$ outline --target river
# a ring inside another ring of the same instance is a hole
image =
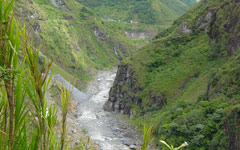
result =
[[[128,145],[135,144],[137,140],[136,140],[134,131],[120,123],[115,114],[108,112],[104,112],[103,107],[104,103],[108,100],[109,92],[114,80],[117,71],[103,71],[98,74],[96,80],[90,82],[88,87],[85,92],[87,94],[91,97],[86,101],[79,103],[78,107],[79,113],[78,121],[81,126],[87,130],[88,134],[91,138],[94,141],[98,144],[102,150],[128,150],[130,146],[125,146]]]
[[[74,88],[73,93],[73,98],[78,102],[77,109],[78,109],[77,120],[81,128],[87,131],[87,135],[90,136],[91,140],[95,142],[99,145],[101,150],[130,150],[130,146],[133,150],[137,142],[137,135],[134,129],[125,121],[121,121],[118,115],[108,112],[104,111],[103,108],[104,103],[108,100],[109,95],[109,91],[113,83],[117,71],[103,71],[98,73],[95,80],[89,83],[88,86],[84,92],[82,92]],[[62,82],[64,79],[59,76],[54,76],[55,79]],[[67,85],[66,81],[64,81]]]

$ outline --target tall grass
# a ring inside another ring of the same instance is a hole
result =
[[[1,47],[0,55],[1,79],[1,83],[4,84],[4,88],[2,88],[2,101],[1,99],[3,110],[5,110],[1,116],[4,116],[3,127],[3,131],[0,133],[4,133],[1,139],[7,142],[1,142],[1,146],[9,149],[13,149],[14,143],[14,139],[16,135],[17,129],[16,127],[21,123],[19,119],[15,123],[19,123],[14,125],[14,119],[22,116],[15,116],[15,108],[16,101],[20,100],[22,95],[21,91],[22,89],[21,85],[16,85],[15,80],[17,83],[22,82],[22,76],[17,74],[20,64],[18,64],[18,57],[20,44],[19,39],[20,39],[19,30],[15,24],[15,20],[13,16],[12,9],[14,1],[8,2],[8,0],[1,0],[0,3],[0,49]],[[16,88],[16,87],[21,88],[21,90]],[[22,74],[22,70],[21,72],[20,74]]]
[[[71,98],[71,94],[72,92],[63,85],[62,86],[58,85],[58,86],[61,91],[61,97],[62,113],[62,128],[61,143],[61,150],[64,150],[65,144],[66,129],[67,125],[67,108],[69,104],[69,102]]]
[[[56,116],[54,110],[55,109],[49,109],[52,110],[47,113],[47,102],[45,98],[45,95],[48,89],[48,88],[52,75],[52,73],[48,79],[48,74],[51,64],[50,62],[45,69],[45,67],[44,63],[41,67],[38,63],[38,58],[40,50],[40,48],[36,49],[38,50],[33,50],[33,48],[31,44],[29,44],[28,40],[28,36],[24,30],[24,46],[23,53],[25,57],[29,70],[29,77],[30,75],[29,85],[27,89],[28,96],[29,96],[32,103],[34,109],[31,111],[34,118],[35,114],[37,118],[36,120],[35,118],[35,124],[38,130],[37,129],[37,134],[39,139],[36,139],[35,143],[39,142],[41,150],[42,149],[48,149],[49,145],[51,147],[53,143],[52,142],[51,138],[52,134],[52,129],[54,128],[55,124]],[[50,108],[55,108],[52,106],[50,106]]]
[[[25,28],[23,30],[19,28],[15,20],[12,9],[15,0],[7,1],[9,0],[1,0],[0,3],[0,150],[39,150],[57,150],[61,148],[62,150],[66,147],[63,140],[60,146],[60,140],[55,133],[55,126],[57,121],[55,105],[52,104],[48,106],[47,100],[45,97],[52,75],[48,74],[52,63],[44,63],[40,64],[38,58],[39,58],[40,48],[36,49],[33,47]],[[61,139],[64,139],[66,127],[66,116],[68,99],[69,92],[65,92],[68,90],[63,89],[61,94],[65,97],[62,102],[63,114],[63,133]]]
[[[152,131],[152,126],[149,127],[145,126],[144,125],[143,132],[143,139],[142,146],[138,149],[141,150],[147,150],[150,146],[154,139],[153,137],[152,139],[152,135],[153,129]]]

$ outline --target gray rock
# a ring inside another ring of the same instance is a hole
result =
[[[134,140],[130,138],[122,138],[122,143],[127,146],[136,145],[136,144],[135,140]]]
[[[208,30],[211,22],[215,19],[216,15],[216,12],[212,10],[209,10],[208,12],[201,23],[199,27],[199,29],[204,29],[204,30],[206,34]]]
[[[37,33],[38,33],[40,29],[40,25],[38,24],[36,24],[32,27],[34,28],[34,32]]]
[[[73,129],[70,131],[74,134],[76,134],[77,133],[75,129]]]
[[[130,149],[132,150],[136,150],[137,148],[137,146],[135,145],[130,145]]]
[[[79,140],[75,142],[75,146],[80,144],[80,141]]]
[[[131,109],[130,114],[130,119],[133,119],[136,114],[136,111],[132,111]]]
[[[187,22],[183,22],[180,26],[178,30],[178,32],[183,33],[192,33],[192,31],[188,25],[188,23]]]

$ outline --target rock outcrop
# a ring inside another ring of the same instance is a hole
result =
[[[132,72],[132,71],[129,64],[125,65],[126,64],[120,64],[118,68],[117,74],[113,86],[110,91],[109,100],[105,103],[104,108],[105,111],[114,111],[119,112],[123,114],[127,114],[131,115],[135,113],[131,111],[131,108],[133,108],[129,105],[131,101],[132,102],[136,104],[139,103],[138,100],[135,100],[134,97],[129,95],[130,92],[134,92],[136,95],[140,90],[141,92],[141,88],[134,87],[135,85],[136,80],[134,78],[134,72]],[[123,88],[128,87],[130,88],[127,94],[125,91],[126,89]]]
[[[183,22],[178,29],[178,32],[183,33],[192,33],[192,31],[189,26],[187,22]]]
[[[58,8],[61,9],[65,9],[67,11],[71,11],[71,10],[67,5],[64,0],[50,0],[50,1],[52,4],[53,5]]]
[[[106,102],[104,106],[104,110],[107,111],[114,112],[112,111],[118,112],[122,114],[126,114],[129,115],[130,119],[134,117],[136,114],[136,112],[133,106],[138,106],[142,109],[142,101],[143,101],[141,97],[139,97],[139,93],[143,91],[143,88],[138,86],[137,82],[136,84],[136,79],[134,75],[134,71],[131,69],[131,65],[129,64],[119,64],[117,74],[113,85],[110,91],[109,98],[107,102]],[[168,102],[164,93],[162,93],[160,97],[155,95],[156,94],[151,93],[149,97],[150,97],[149,105],[154,105],[158,108],[160,108],[165,104]]]

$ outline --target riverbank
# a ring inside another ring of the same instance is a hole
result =
[[[87,87],[84,91],[80,91],[73,87],[73,94],[71,104],[69,108],[68,118],[68,122],[67,135],[70,141],[70,145],[73,146],[80,144],[80,139],[84,139],[87,140],[87,136],[89,136],[91,140],[90,146],[94,147],[97,150],[123,150],[136,149],[137,145],[137,142],[139,138],[136,133],[136,129],[129,123],[125,120],[118,114],[103,111],[103,106],[108,99],[109,95],[109,91],[112,86],[116,74],[116,70],[112,70],[110,71],[100,71],[91,82],[89,82]],[[57,74],[53,76],[53,83],[51,83],[51,89],[47,96],[50,101],[57,103],[59,110],[59,120],[61,120],[60,105],[60,99],[59,95],[54,88],[54,82],[62,83],[66,86],[72,88],[71,84],[70,84],[61,76]]]
[[[90,96],[89,100],[82,102],[78,104],[78,122],[81,126],[83,128],[87,131],[87,135],[89,135],[93,141],[100,145],[100,150],[129,150],[131,146],[131,148],[135,148],[138,140],[135,130],[132,128],[130,128],[130,124],[124,124],[119,121],[119,117],[116,117],[116,114],[104,111],[103,106],[108,99],[109,95],[109,91],[113,83],[116,73],[115,69],[111,71],[103,71],[99,72],[95,79],[91,82],[90,82],[88,86],[84,92],[85,93]]]
[[[67,121],[67,127],[66,132],[68,144],[73,149],[78,148],[82,142],[88,143],[88,147],[92,147],[97,150],[99,149],[99,147],[96,143],[92,142],[93,141],[88,142],[88,137],[84,132],[80,125],[77,121],[77,112],[78,114],[77,106],[79,102],[80,101],[87,100],[89,97],[85,94],[74,87],[73,89],[72,86],[69,82],[68,82],[61,76],[58,74],[54,74],[50,83],[49,88],[49,89],[46,94],[46,98],[48,101],[48,105],[52,104],[56,104],[57,118],[58,121],[61,121],[62,117],[61,104],[60,92],[56,84],[56,83],[60,84],[64,84],[67,87],[74,90],[72,91],[72,97],[68,108]],[[59,126],[58,127],[59,122],[57,122],[56,130],[57,128],[56,136],[60,137],[61,130]]]

